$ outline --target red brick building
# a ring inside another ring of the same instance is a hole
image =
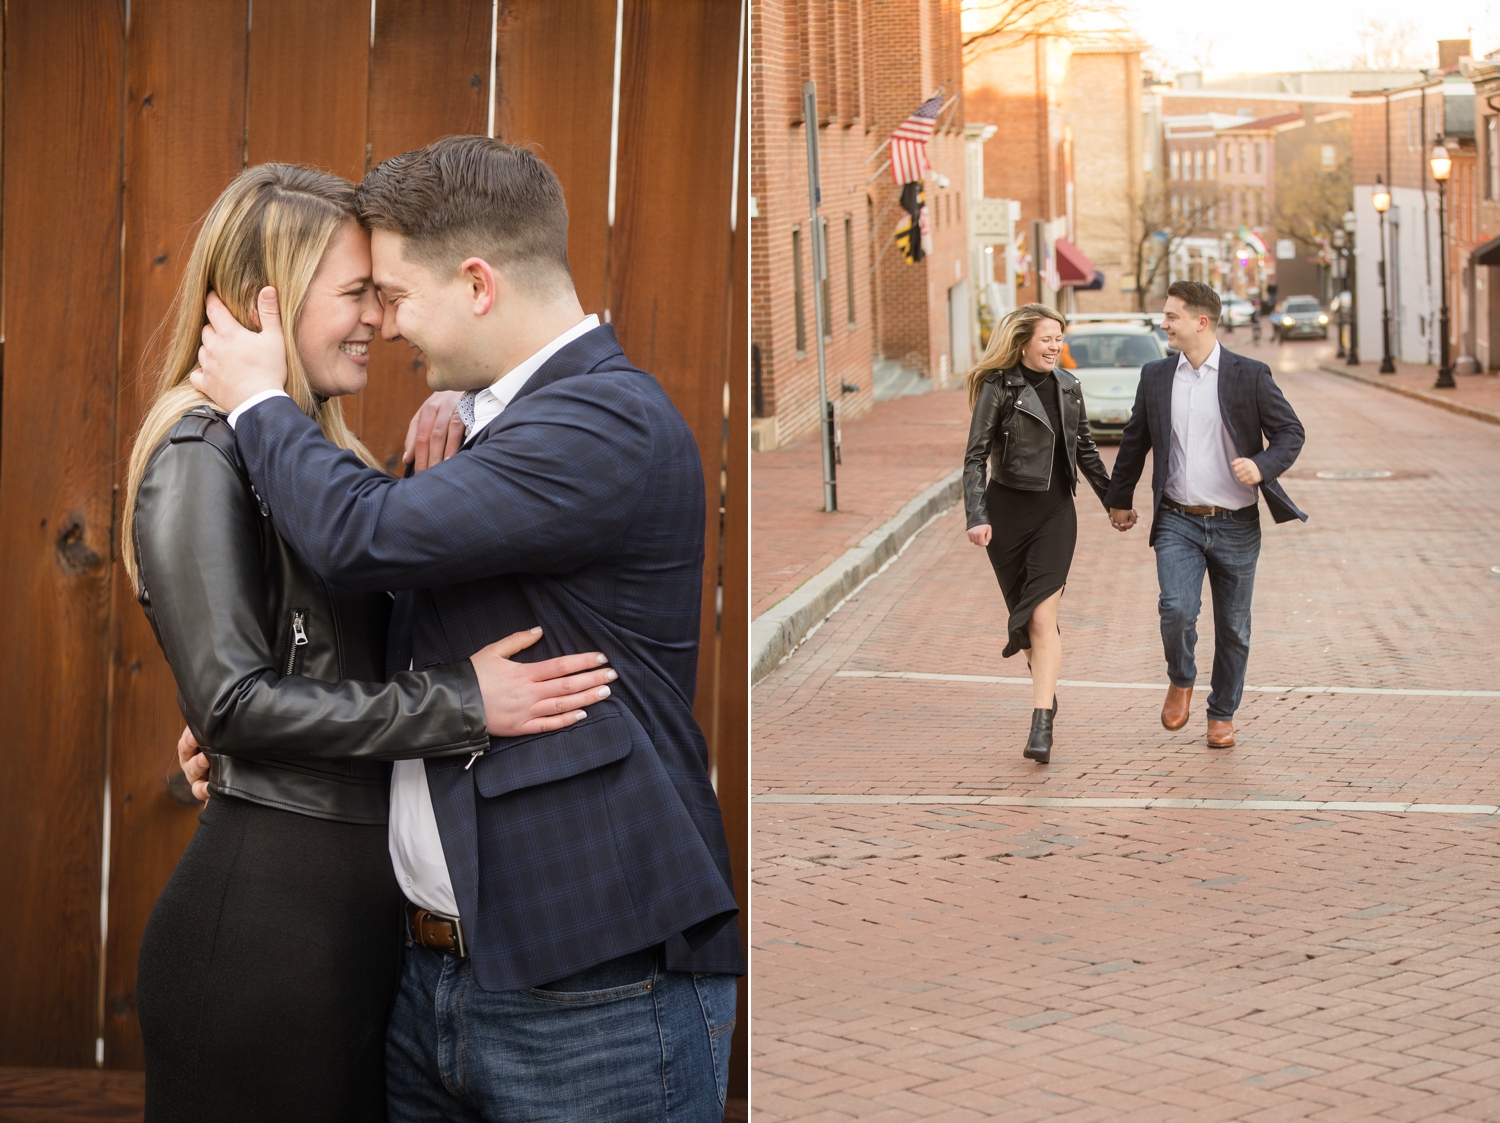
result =
[[[1353,136],[1354,206],[1357,224],[1360,348],[1367,357],[1382,355],[1382,295],[1389,313],[1388,342],[1392,358],[1410,363],[1437,363],[1441,355],[1441,310],[1445,291],[1449,308],[1449,361],[1483,352],[1491,369],[1500,358],[1489,343],[1495,327],[1478,323],[1476,296],[1491,289],[1488,273],[1473,270],[1473,251],[1499,231],[1484,221],[1491,212],[1478,207],[1474,184],[1476,161],[1476,111],[1493,112],[1477,94],[1469,74],[1477,69],[1493,73],[1490,63],[1475,69],[1468,61],[1466,40],[1439,43],[1442,68],[1423,81],[1398,88],[1358,93],[1354,98]],[[1430,154],[1438,138],[1444,139],[1455,164],[1445,195],[1448,276],[1443,278],[1438,187],[1431,174]],[[1383,246],[1380,221],[1371,204],[1376,176],[1390,189],[1391,205],[1385,216]],[[1384,249],[1386,288],[1382,294],[1379,267]]]
[[[754,445],[765,449],[815,430],[818,413],[813,264],[802,97],[803,82],[817,83],[821,218],[827,248],[828,284],[824,303],[828,392],[845,418],[861,415],[873,405],[873,366],[883,356],[939,381],[967,362],[968,318],[962,319],[961,346],[955,350],[949,312],[955,286],[965,318],[972,315],[966,284],[963,113],[959,0],[759,0],[752,5],[751,112],[752,275],[751,310]],[[933,170],[925,183],[932,247],[927,261],[905,264],[893,239],[901,214],[882,144],[894,128],[939,88],[947,101],[928,150]]]

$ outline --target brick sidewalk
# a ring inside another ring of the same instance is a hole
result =
[[[1435,389],[1436,367],[1430,365],[1395,363],[1395,374],[1380,374],[1379,360],[1363,362],[1351,368],[1344,360],[1330,358],[1321,366],[1324,370],[1368,382],[1429,403],[1480,417],[1493,423],[1500,423],[1500,378],[1492,374],[1454,375],[1456,386],[1450,389]]]
[[[1004,611],[983,554],[965,543],[957,511],[939,520],[755,691],[754,1089],[755,1119],[1259,1120],[1500,1119],[1500,908],[1494,897],[1499,816],[1315,808],[1098,807],[1099,799],[1332,801],[1372,806],[1500,804],[1500,697],[1444,697],[1421,691],[1500,689],[1500,434],[1492,427],[1317,371],[1332,347],[1290,344],[1270,354],[1310,439],[1286,486],[1313,521],[1265,527],[1248,682],[1281,689],[1247,693],[1235,750],[1205,749],[1201,694],[1187,730],[1169,735],[1156,722],[1164,679],[1154,608],[1156,577],[1144,527],[1119,536],[1090,502],[1081,502],[1079,547],[1061,615],[1065,648],[1055,764],[1039,769],[1019,757],[1031,701],[1025,683],[956,681],[953,675],[1024,677],[1021,660],[999,661]],[[1381,480],[1319,480],[1320,469],[1389,469]],[[764,802],[812,793],[849,800],[815,805]],[[1198,652],[1206,680],[1213,625],[1205,615]],[[924,795],[926,805],[868,803],[895,795]],[[937,679],[874,679],[878,672],[921,672]],[[1299,692],[1300,685],[1377,693]]]
[[[775,451],[752,453],[752,619],[774,605],[891,517],[923,490],[961,466],[969,418],[964,390],[948,390],[876,403],[870,415],[842,425],[843,464],[838,467],[838,513],[823,512],[821,446],[816,432]]]

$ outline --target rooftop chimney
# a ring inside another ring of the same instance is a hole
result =
[[[1445,72],[1458,68],[1461,58],[1472,57],[1471,40],[1467,39],[1438,40],[1439,69]]]

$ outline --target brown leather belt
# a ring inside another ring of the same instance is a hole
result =
[[[409,942],[458,958],[467,958],[468,950],[460,919],[433,912],[406,901],[405,906],[407,935]]]
[[[1163,504],[1182,513],[1192,516],[1210,516],[1233,513],[1234,509],[1224,508],[1210,505],[1200,506],[1189,506],[1181,504],[1163,495],[1162,500]]]

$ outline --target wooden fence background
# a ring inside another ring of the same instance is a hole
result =
[[[561,176],[571,212],[570,255],[582,305],[613,320],[628,356],[662,380],[698,436],[710,489],[698,714],[708,733],[743,905],[746,899],[748,541],[746,104],[743,98],[744,0],[253,0],[176,0],[14,0],[4,8],[0,125],[0,709],[0,895],[10,922],[0,962],[0,1065],[140,1067],[142,1058],[134,998],[137,945],[150,908],[195,827],[196,811],[169,792],[180,722],[171,676],[117,561],[118,486],[148,390],[140,369],[203,212],[243,166],[271,160],[311,163],[356,180],[374,163],[447,134],[487,132],[533,145]],[[410,414],[427,393],[405,346],[373,350],[370,384],[349,415],[372,449],[393,464]],[[732,1094],[745,1095],[742,1016]],[[611,224],[611,150],[617,159]]]

